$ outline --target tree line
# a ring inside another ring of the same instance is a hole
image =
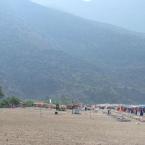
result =
[[[22,106],[23,107],[30,107],[34,106],[34,102],[31,100],[23,100],[19,98],[14,96],[10,97],[6,97],[2,90],[2,87],[0,87],[0,108],[5,108],[18,107]]]

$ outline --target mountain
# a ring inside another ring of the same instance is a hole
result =
[[[145,60],[145,36],[142,34],[133,32],[114,26],[85,19],[50,8],[47,8],[31,2],[27,0],[8,0],[0,1],[0,70],[0,83],[4,90],[5,94],[19,96],[25,98],[50,98],[59,100],[65,98],[77,100],[88,103],[104,103],[108,102],[113,103],[143,103],[145,96],[145,76],[144,78],[145,68],[144,64]]]

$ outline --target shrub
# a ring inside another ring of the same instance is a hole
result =
[[[28,101],[24,101],[23,103],[25,107],[33,107],[34,106],[34,102],[31,100],[26,100]]]

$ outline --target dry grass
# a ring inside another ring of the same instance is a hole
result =
[[[71,115],[71,112],[62,112],[58,115],[54,115],[54,111],[49,111],[51,110],[45,109],[41,110],[41,114],[39,109],[30,108],[28,109],[0,109],[0,145],[145,145],[145,124],[141,123],[137,125],[134,121],[127,123],[122,123],[115,120],[100,113],[91,113],[85,112],[81,115]]]

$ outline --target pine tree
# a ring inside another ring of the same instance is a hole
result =
[[[4,95],[3,90],[2,92],[2,87],[0,87],[0,97],[3,97]]]

